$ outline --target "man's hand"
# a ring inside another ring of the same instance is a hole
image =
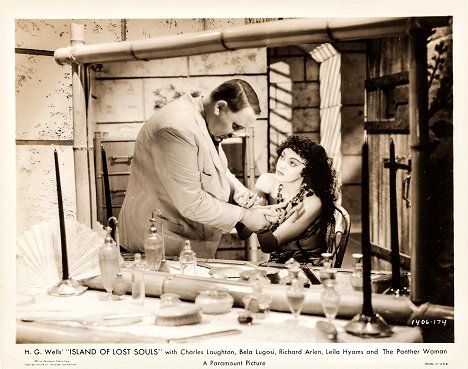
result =
[[[265,215],[266,220],[273,224],[276,223],[282,223],[285,219],[286,215],[286,211],[285,208],[287,204],[288,203],[280,203],[278,204],[260,207],[254,207],[256,208],[260,208],[273,210],[275,211],[274,215],[270,216],[271,215]]]
[[[258,198],[257,194],[251,191],[247,188],[244,186],[240,185],[235,188],[233,196],[234,201],[240,206],[246,208],[250,208],[255,205],[257,205],[259,201],[259,196]]]
[[[266,231],[270,228],[271,224],[266,218],[269,217],[276,217],[276,211],[267,207],[259,207],[252,209],[245,209],[244,214],[241,221],[244,225],[252,231],[257,233]]]

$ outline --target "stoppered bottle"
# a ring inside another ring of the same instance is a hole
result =
[[[181,251],[179,259],[180,264],[181,274],[188,275],[196,275],[196,253],[191,249],[191,245],[189,240],[185,240],[184,249]]]

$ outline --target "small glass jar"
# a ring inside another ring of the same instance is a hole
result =
[[[232,307],[234,302],[234,298],[226,291],[219,289],[214,288],[212,289],[200,290],[198,295],[195,300],[195,304],[200,307],[202,312],[206,314],[220,314],[229,312]]]

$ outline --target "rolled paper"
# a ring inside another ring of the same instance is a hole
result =
[[[57,151],[55,149],[54,152],[55,165],[56,179],[57,193],[58,201],[59,217],[60,229],[61,247],[62,269],[62,279],[65,280],[69,279],[68,260],[67,254],[66,235],[63,205],[61,186],[59,167]]]
[[[362,181],[361,203],[362,225],[362,245],[361,243],[363,258],[363,301],[362,314],[368,316],[373,316],[371,281],[371,261],[370,238],[369,211],[369,182],[368,145],[367,140],[363,143],[362,152]]]
[[[234,307],[244,307],[243,298],[252,293],[252,286],[244,281],[231,280],[179,275],[150,271],[145,273],[145,290],[146,296],[157,297],[164,293],[177,293],[183,301],[194,301],[198,295],[200,290],[209,289],[222,289],[228,292],[234,299]],[[393,295],[376,294],[374,298],[375,312],[382,316],[386,321],[398,324],[406,324],[416,309],[409,298],[405,296],[396,300]],[[340,304],[337,318],[351,318],[362,312],[362,294],[352,291],[341,293]],[[284,285],[270,284],[263,287],[263,292],[272,298],[270,309],[275,311],[290,312]],[[301,314],[324,316],[321,298],[322,289],[313,287],[305,290],[305,300]],[[92,289],[104,290],[99,276],[83,280],[84,285]],[[131,282],[132,274],[130,268],[123,268],[122,274],[127,283],[127,293],[131,293]]]
[[[396,178],[396,171],[395,146],[393,140],[390,141],[390,167],[389,165],[390,172],[389,182],[390,188],[390,214],[391,236],[391,253],[392,275],[392,288],[395,292],[401,289],[400,276],[400,259],[399,250],[398,227],[397,201]]]

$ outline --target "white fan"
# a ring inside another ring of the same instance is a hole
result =
[[[61,250],[60,231],[58,222],[43,222],[33,226],[17,238],[17,253],[23,256],[30,288],[41,293],[62,280],[62,269]],[[69,277],[78,280],[100,275],[98,252],[99,247],[103,244],[106,233],[98,222],[96,231],[72,219],[65,220]]]

